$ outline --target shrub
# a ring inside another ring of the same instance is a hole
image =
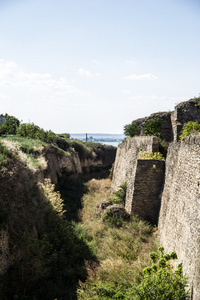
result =
[[[0,135],[4,135],[8,134],[15,135],[20,123],[18,119],[12,116],[10,116],[7,114],[3,115],[1,115],[1,117],[5,117],[5,121],[3,123],[0,127]]]
[[[121,227],[123,223],[124,219],[123,217],[116,214],[110,211],[108,211],[104,213],[103,220],[105,224],[109,227]]]
[[[128,137],[134,137],[135,135],[139,135],[140,131],[140,129],[137,125],[136,123],[130,123],[132,124],[128,124],[124,126],[124,135]]]
[[[148,159],[152,160],[150,159],[155,160],[165,160],[165,159],[161,153],[159,152],[154,152],[148,153],[145,151],[140,150],[138,154],[138,159],[145,159],[150,160]]]
[[[147,120],[144,124],[144,131],[145,135],[147,135],[161,137],[162,125],[163,120],[159,118],[152,120]]]
[[[185,137],[192,133],[196,133],[200,132],[200,123],[196,122],[194,122],[190,121],[190,122],[184,124],[181,132],[180,139],[181,141],[181,138]]]
[[[51,143],[57,141],[58,138],[59,140],[59,136],[58,136],[50,130],[48,131],[46,131],[33,123],[23,123],[22,125],[21,123],[16,132],[16,134],[19,136],[26,137],[34,139],[39,139],[44,142],[49,143]]]
[[[200,106],[200,95],[199,97],[195,97],[192,99],[195,104],[195,106]]]
[[[127,188],[127,184],[125,183],[121,185],[120,185],[119,189],[115,192],[114,193],[115,196],[114,197],[112,200],[113,203],[125,205],[126,193]]]
[[[158,247],[159,253],[154,252],[150,253],[150,256],[152,263],[151,267],[146,267],[143,271],[144,276],[142,282],[136,287],[129,291],[128,296],[126,299],[147,300],[151,299],[156,300],[184,300],[189,299],[189,291],[185,290],[187,286],[187,278],[183,274],[182,268],[182,264],[179,264],[176,270],[173,272],[173,266],[168,262],[171,260],[177,259],[177,254],[174,252],[164,254],[164,247]]]

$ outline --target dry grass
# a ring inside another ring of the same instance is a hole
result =
[[[92,249],[96,249],[96,255],[99,263],[86,263],[89,276],[87,281],[84,283],[80,282],[80,288],[78,291],[78,300],[101,299],[96,293],[96,290],[100,284],[110,284],[114,286],[117,284],[132,285],[138,283],[142,275],[142,270],[149,261],[149,252],[154,251],[156,247],[156,242],[152,234],[153,229],[150,225],[133,216],[129,222],[124,222],[122,228],[109,228],[104,224],[100,215],[96,209],[98,203],[107,199],[111,196],[110,187],[111,183],[110,179],[96,180],[92,179],[88,184],[88,193],[83,196],[83,209],[81,213],[82,223],[91,237],[89,244]]]
[[[40,154],[37,158],[32,155],[31,153],[27,153],[23,152],[21,148],[20,140],[18,137],[18,140],[6,139],[1,139],[2,144],[10,151],[17,154],[18,158],[33,172],[36,172],[38,169],[39,168],[43,170],[46,169],[47,165],[47,163],[44,157]],[[33,150],[35,151],[36,150],[39,152],[43,152],[41,151],[45,148],[41,145],[38,145],[37,148],[34,144],[33,146]],[[33,143],[31,139],[29,142],[28,138],[29,144]]]

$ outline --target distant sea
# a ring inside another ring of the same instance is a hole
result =
[[[111,134],[91,133],[87,133],[87,141],[90,141],[100,143],[107,145],[111,145],[117,147],[119,143],[123,142],[121,141],[126,137],[122,134]],[[70,136],[72,138],[80,140],[85,142],[86,140],[86,134],[78,133],[75,134],[71,133]]]

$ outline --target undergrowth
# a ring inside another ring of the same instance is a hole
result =
[[[36,170],[43,167],[43,165],[46,166],[45,160],[42,156],[42,150],[48,145],[40,140],[37,140],[23,137],[11,136],[6,136],[2,138],[1,139],[2,143],[6,149],[12,153],[12,155],[16,155],[23,161],[27,164],[27,166],[33,170]]]
[[[130,220],[121,220],[122,223],[120,228],[114,227],[108,227],[102,220],[101,215],[96,208],[100,202],[110,197],[110,183],[109,179],[97,180],[92,179],[88,184],[88,193],[83,196],[83,208],[81,214],[82,222],[79,226],[78,230],[85,240],[96,257],[96,261],[85,261],[88,277],[85,282],[80,281],[78,291],[78,300],[109,300],[113,299],[136,300],[187,300],[189,292],[184,291],[187,286],[187,278],[183,276],[182,265],[179,265],[175,271],[169,261],[177,258],[176,252],[165,253],[163,247],[159,247],[157,252],[157,241],[154,233],[155,229],[151,225],[135,216],[131,216]],[[80,230],[81,226],[84,229]]]
[[[15,155],[12,152],[7,149],[8,148],[4,146],[1,142],[0,140],[0,167],[7,163],[9,159],[13,157]]]
[[[90,237],[88,244],[97,258],[98,263],[90,261],[86,263],[87,271],[89,276],[86,282],[80,282],[80,286],[78,290],[78,299],[82,300],[105,299],[124,299],[125,292],[131,285],[140,283],[142,276],[142,271],[149,259],[148,254],[150,251],[155,250],[156,242],[152,234],[154,230],[151,225],[143,221],[139,220],[135,215],[128,221],[123,220],[120,228],[114,227],[108,227],[103,221],[97,209],[98,203],[111,197],[110,188],[110,179],[96,180],[92,179],[88,184],[88,193],[83,196],[83,208],[81,212],[82,226]]]

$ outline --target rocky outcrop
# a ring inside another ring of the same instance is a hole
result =
[[[45,149],[43,154],[47,163],[47,167],[44,173],[45,173],[47,177],[51,178],[52,183],[57,184],[58,182],[59,177],[60,177],[64,174],[68,175],[72,174],[77,175],[82,173],[82,167],[81,162],[79,156],[77,152],[71,154],[60,150],[54,147],[51,146],[46,149]]]
[[[175,106],[174,111],[170,112],[160,112],[151,114],[150,116],[134,120],[133,123],[135,123],[141,128],[140,135],[144,135],[143,130],[143,126],[146,121],[152,121],[150,120],[160,119],[163,121],[162,124],[161,136],[163,140],[168,141],[166,142],[178,141],[179,139],[180,134],[184,124],[190,121],[195,121],[200,122],[200,104],[198,100],[194,98],[188,101],[182,102]]]
[[[140,135],[143,135],[143,126],[146,121],[149,121],[157,119],[161,119],[162,121],[162,128],[161,135],[164,140],[168,142],[170,142],[171,141],[173,137],[172,136],[172,131],[171,116],[171,112],[157,112],[159,113],[154,113],[147,117],[142,118],[134,120],[133,122],[137,124],[141,129]]]
[[[184,124],[190,121],[195,121],[200,122],[200,106],[196,100],[195,99],[191,99],[191,100],[183,102],[182,102],[176,106],[174,111],[171,114],[171,120],[173,131],[173,141],[178,141],[180,134],[181,131]]]

